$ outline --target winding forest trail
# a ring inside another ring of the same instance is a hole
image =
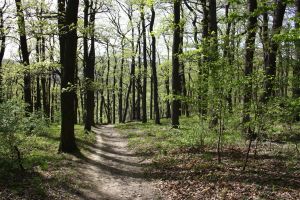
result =
[[[83,176],[81,181],[89,185],[89,189],[81,189],[81,199],[102,200],[145,200],[152,200],[161,199],[158,191],[155,187],[153,182],[144,177],[143,158],[136,156],[132,151],[127,148],[127,138],[123,136],[111,125],[107,125],[105,126],[97,127],[92,130],[96,133],[97,142],[87,150],[91,153],[89,156],[83,158],[80,169]]]

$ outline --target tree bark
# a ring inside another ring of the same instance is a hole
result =
[[[0,38],[1,42],[0,47],[0,102],[1,104],[4,100],[3,87],[3,79],[2,64],[6,47],[6,36],[4,30],[4,25],[3,10],[4,9],[0,8]]]
[[[121,56],[122,57],[121,60],[120,72],[119,87],[119,92],[118,97],[119,103],[118,107],[119,115],[119,123],[122,123],[123,115],[123,78],[124,62],[125,58],[124,57],[124,38],[122,38],[121,45],[122,50],[120,51],[122,51]]]
[[[47,85],[47,81],[46,76],[44,73],[41,78],[42,94],[43,105],[44,113],[45,117],[48,118],[50,117],[50,95],[49,97],[50,92],[50,88],[48,87],[46,87],[50,84],[49,81]],[[46,59],[46,48],[45,39],[43,36],[41,39],[41,60],[43,63]]]
[[[22,4],[20,0],[15,0],[17,11],[19,35],[20,35],[20,42],[22,57],[22,61],[25,68],[30,65],[29,58],[29,53],[27,43],[27,39],[25,27],[25,22]],[[23,87],[24,93],[24,98],[26,105],[26,112],[32,112],[33,110],[33,104],[31,92],[31,77],[29,69],[25,69],[24,78],[24,89]]]
[[[142,75],[143,77],[143,81],[142,98],[142,122],[145,123],[147,122],[147,44],[146,29],[145,20],[144,5],[142,5],[141,12],[142,29],[143,39],[143,63],[144,67]]]
[[[95,101],[95,97],[93,85],[95,77],[94,78],[95,70],[95,41],[94,30],[95,12],[88,0],[85,0],[85,24],[86,28],[88,28],[90,23],[91,29],[91,37],[90,52],[88,52],[88,46],[87,35],[86,35],[84,51],[86,62],[85,60],[85,65],[84,72],[86,84],[86,97],[85,108],[86,112],[85,121],[85,130],[87,131],[91,131],[92,124],[93,126],[94,124],[94,115]],[[90,14],[90,22],[88,21],[88,17]],[[91,11],[89,14],[89,9],[91,9]]]
[[[199,111],[199,115],[202,116],[206,115],[207,113],[208,102],[207,98],[208,88],[208,72],[207,68],[208,54],[204,53],[202,59],[200,56],[198,62],[199,77],[198,79],[200,86],[198,90],[198,97],[199,105],[198,103]],[[207,7],[207,0],[201,0],[202,8],[203,12],[202,29],[202,36],[203,40],[202,45],[204,49],[208,49],[209,27],[209,13]]]
[[[79,0],[74,0],[72,1],[68,1],[66,9],[65,22],[66,27],[67,31],[65,35],[64,50],[63,69],[61,85],[62,89],[61,98],[61,120],[62,118],[61,127],[61,131],[60,146],[59,150],[62,152],[72,153],[78,151],[75,140],[74,127],[74,119],[75,111],[74,107],[75,99],[75,70],[77,63],[77,25]]]
[[[300,96],[300,40],[299,38],[295,40],[296,56],[296,62],[294,66],[293,73],[293,84],[293,94],[294,98],[299,98]],[[300,0],[296,0],[295,2],[296,10],[296,14],[295,19],[297,19],[299,20],[300,16]],[[300,24],[299,21],[296,21],[295,22],[295,28],[298,29],[300,28]]]
[[[172,61],[172,96],[173,94],[172,103],[172,124],[173,128],[179,128],[180,103],[179,96],[181,91],[180,82],[180,76],[179,72],[180,68],[180,62],[179,58],[180,48],[180,29],[181,6],[182,0],[174,0],[174,8],[173,12],[174,16],[174,27],[173,40]]]
[[[116,122],[116,91],[115,93],[116,89],[116,75],[117,63],[117,59],[115,50],[113,49],[114,58],[114,62],[113,77],[113,91],[112,98],[113,104],[112,108],[113,106],[112,111],[112,123],[115,124]]]
[[[248,0],[248,10],[249,14],[247,30],[248,34],[246,40],[246,45],[245,62],[244,73],[246,80],[246,82],[244,92],[244,113],[243,122],[246,124],[250,122],[250,111],[251,107],[252,91],[252,81],[253,67],[253,63],[255,47],[255,41],[257,26],[257,16],[255,15],[254,14],[257,8],[257,1],[255,0]],[[249,134],[251,133],[251,129],[249,124],[246,132]]]
[[[36,94],[35,109],[36,111],[40,111],[41,109],[41,97],[40,80],[40,76],[41,75],[37,74],[36,81]],[[40,38],[38,35],[36,38],[36,62],[40,62]]]
[[[141,64],[141,40],[139,39],[138,42],[138,70],[137,87],[137,95],[136,112],[136,118],[137,120],[141,120],[141,99],[142,89],[141,80],[142,76],[141,71],[142,73]],[[139,38],[140,38],[141,38],[141,34],[140,25],[138,27]]]
[[[111,112],[110,95],[109,78],[110,66],[110,62],[109,47],[109,43],[107,40],[106,54],[107,52],[107,74],[106,81],[107,95],[106,93],[107,97],[107,123],[110,124],[111,122]]]
[[[166,118],[171,118],[171,105],[169,97],[170,99],[170,82],[169,71],[169,67],[167,67],[166,77],[165,80],[165,85],[167,96],[168,97],[166,101]],[[170,48],[165,35],[163,35],[167,50],[167,56],[169,62],[170,60]]]
[[[266,102],[273,96],[275,95],[275,87],[276,67],[276,59],[278,47],[278,43],[275,39],[271,37],[269,50],[268,52],[267,65],[265,71],[266,78],[265,83],[265,89],[263,97],[263,101]],[[273,36],[280,33],[281,31],[284,16],[286,7],[286,2],[283,0],[278,0],[277,4],[273,18],[272,35]]]

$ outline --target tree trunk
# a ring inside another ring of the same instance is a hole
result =
[[[174,8],[173,12],[174,16],[174,31],[173,40],[172,61],[172,93],[173,97],[172,104],[172,124],[173,128],[179,128],[180,103],[179,96],[181,91],[180,80],[180,76],[179,72],[180,68],[180,62],[179,58],[180,48],[180,38],[181,30],[180,32],[181,26],[180,28],[181,6],[182,0],[174,0]]]
[[[207,113],[208,102],[207,98],[208,88],[208,75],[207,64],[207,60],[208,54],[204,53],[202,58],[200,57],[198,61],[198,65],[199,75],[198,81],[200,85],[198,91],[198,97],[199,105],[198,103],[199,111],[199,115],[202,116],[206,115]],[[203,40],[202,45],[204,49],[208,49],[209,23],[209,15],[207,7],[207,1],[205,0],[201,0],[202,8],[203,12],[202,29],[202,36]],[[200,48],[200,46],[197,47]]]
[[[167,69],[165,81],[165,85],[167,96],[168,97],[166,101],[166,118],[171,118],[171,105],[169,97],[170,99],[170,82],[169,71],[169,67],[167,67]],[[165,35],[163,35],[167,50],[167,56],[169,62],[170,59],[170,48]]]
[[[253,63],[255,47],[255,41],[257,26],[257,16],[255,15],[254,14],[257,8],[257,1],[255,0],[248,0],[248,10],[249,14],[247,30],[248,34],[246,40],[246,46],[245,61],[244,74],[246,78],[245,90],[244,97],[244,111],[243,122],[248,125],[247,132],[249,134],[251,134],[251,128],[248,124],[250,121],[250,111],[251,107],[252,91],[252,81],[253,67]]]
[[[150,96],[149,111],[149,116],[150,120],[153,120],[153,78],[151,74],[150,79]],[[150,63],[152,63],[151,60],[153,59],[150,59]]]
[[[228,2],[225,7],[225,12],[226,20],[228,20],[226,30],[226,34],[224,44],[224,56],[227,60],[229,65],[232,66],[233,62],[231,54],[233,54],[230,44],[230,36],[231,28],[232,24],[229,18],[229,14],[230,2]],[[232,89],[230,89],[226,97],[226,98],[228,105],[228,110],[231,114],[233,112],[232,109]]]
[[[86,27],[88,28],[88,15],[90,15],[91,35],[91,40],[90,53],[86,52],[84,53],[88,55],[85,55],[86,63],[84,71],[85,76],[86,80],[86,99],[85,108],[86,112],[85,121],[85,130],[87,131],[91,131],[92,124],[93,126],[94,124],[94,119],[95,97],[93,85],[95,77],[94,78],[95,68],[95,43],[94,30],[95,12],[90,6],[88,0],[86,0],[85,3],[85,16],[85,21],[87,21]],[[88,51],[87,42],[87,40],[85,43],[86,47],[85,51]],[[89,7],[91,10],[90,14],[89,12]]]
[[[21,1],[22,0],[15,0],[17,11],[19,35],[20,35],[20,44],[22,56],[23,64],[26,68],[30,65],[29,58],[29,53],[27,44],[27,40],[25,26],[25,21],[24,17],[23,8]],[[33,105],[31,91],[31,78],[30,74],[29,69],[25,70],[24,79],[24,98],[26,105],[26,112],[32,112],[33,110]]]
[[[118,97],[119,103],[118,107],[119,115],[119,123],[122,123],[123,111],[123,77],[124,61],[124,38],[122,38],[121,46],[122,50],[121,49],[122,53],[121,58],[122,56],[121,61],[120,71],[119,88],[119,92],[118,96],[120,97]]]
[[[151,13],[152,13],[150,25],[150,32],[152,40],[152,71],[153,89],[154,106],[155,122],[156,124],[160,124],[160,118],[159,103],[158,98],[159,100],[158,93],[158,80],[157,76],[156,57],[156,38],[154,32],[153,34],[153,29],[155,18],[155,11],[153,5],[151,7]]]
[[[41,75],[37,74],[36,81],[36,96],[35,109],[36,111],[40,111],[41,109],[41,97],[40,80],[40,76]],[[36,61],[37,63],[40,62],[40,37],[37,37],[36,40]]]
[[[138,42],[138,70],[137,87],[137,95],[136,112],[136,118],[137,120],[141,120],[141,96],[142,92],[141,79],[142,76],[141,71],[142,73],[141,64],[141,40],[139,39]],[[139,38],[140,38],[141,37],[140,24],[138,27]]]
[[[295,98],[299,98],[300,96],[300,40],[299,38],[294,41],[294,42],[296,53],[296,61],[293,66],[293,76],[292,87],[293,97]],[[300,0],[295,0],[296,13],[295,14],[295,26],[296,30],[299,30],[300,26],[299,20],[300,14]],[[294,120],[299,121],[300,121],[300,118],[299,109],[295,109],[294,114]]]
[[[0,8],[0,37],[1,41],[0,52],[0,102],[1,104],[4,100],[3,87],[3,76],[2,67],[2,63],[4,56],[6,45],[6,36],[4,30],[4,23],[3,14],[3,10],[4,9]]]
[[[116,75],[117,63],[117,59],[115,50],[113,49],[114,58],[114,62],[113,77],[113,92],[112,96],[113,106],[112,121],[114,125],[116,122],[116,91],[115,93],[116,89]]]
[[[134,45],[134,41],[135,37],[134,38],[135,32],[135,30],[133,26],[132,18],[130,18],[130,22],[132,27],[132,34],[131,49],[132,53],[131,64],[131,71],[132,89],[132,119],[135,120],[136,120],[136,80],[135,73],[136,63],[135,61],[136,53]]]
[[[275,87],[276,67],[276,60],[278,47],[278,43],[275,39],[271,37],[270,46],[269,46],[267,65],[265,71],[266,78],[265,83],[265,89],[263,97],[263,101],[266,102],[273,96],[275,95]],[[281,31],[284,16],[286,7],[286,2],[283,0],[278,0],[277,4],[273,18],[272,35],[273,36],[280,33]]]
[[[296,62],[294,66],[293,73],[293,93],[294,98],[299,98],[300,96],[300,40],[299,38],[295,40],[296,56]],[[300,16],[300,0],[297,0],[295,1],[296,5],[296,14],[295,19],[297,19],[299,20]],[[295,21],[295,28],[299,30],[300,26],[300,25],[299,21],[297,21]]]
[[[106,54],[107,52],[107,74],[106,81],[107,95],[106,93],[107,97],[107,123],[110,124],[111,122],[111,112],[110,95],[109,78],[110,66],[110,62],[109,47],[109,43],[107,40]]]
[[[41,78],[42,92],[42,96],[43,104],[44,114],[46,118],[49,118],[50,116],[50,97],[49,99],[50,90],[47,86],[47,81],[46,76],[44,73]],[[43,63],[46,59],[46,50],[45,39],[43,36],[41,39],[41,60]],[[48,85],[50,84],[49,82]]]
[[[142,98],[142,122],[145,123],[147,122],[147,43],[146,30],[144,9],[144,5],[142,5],[141,12],[142,29],[143,39],[143,63],[144,67],[142,75],[143,75],[143,81]]]
[[[87,115],[88,111],[87,92],[89,89],[89,83],[90,81],[88,77],[88,59],[89,55],[88,40],[88,34],[89,18],[88,20],[89,13],[89,9],[90,5],[89,0],[84,0],[84,25],[83,44],[83,66],[84,76],[83,85],[85,89],[83,96],[84,96],[84,107],[85,105],[83,112],[84,127],[85,131],[91,131],[91,126],[90,116],[88,117]]]
[[[65,35],[64,53],[63,68],[61,87],[62,87],[61,102],[61,120],[62,118],[61,127],[61,131],[60,146],[59,150],[62,152],[72,153],[78,150],[76,144],[75,140],[74,127],[74,119],[75,111],[74,107],[76,86],[74,85],[75,81],[75,69],[77,65],[77,25],[79,0],[73,0],[72,2],[68,0],[66,11],[65,20],[65,24],[67,28],[67,31]],[[75,28],[72,26],[75,25]]]

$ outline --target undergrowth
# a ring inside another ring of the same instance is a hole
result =
[[[69,194],[64,190],[75,190],[77,183],[71,177],[75,178],[75,168],[72,164],[73,155],[59,154],[58,151],[60,136],[60,125],[54,125],[43,126],[43,131],[41,132],[28,133],[20,132],[14,133],[15,140],[18,141],[18,147],[21,154],[21,161],[25,170],[26,171],[21,171],[15,157],[10,154],[3,144],[6,140],[0,140],[0,199],[2,198],[7,199],[9,197],[12,199],[50,199]],[[78,148],[95,143],[95,134],[85,134],[82,126],[76,124],[75,129]]]

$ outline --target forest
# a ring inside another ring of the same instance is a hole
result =
[[[138,200],[239,199],[300,199],[300,0],[48,0],[0,0],[0,200],[38,200],[45,199]]]

